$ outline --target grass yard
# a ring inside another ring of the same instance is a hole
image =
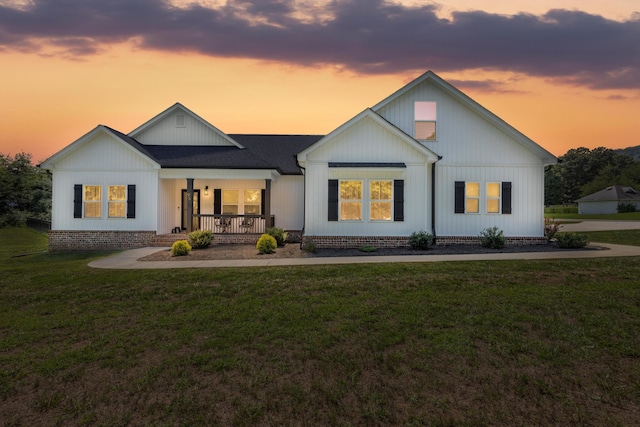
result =
[[[589,214],[567,213],[545,213],[545,217],[550,219],[563,220],[567,219],[584,220],[604,220],[625,221],[629,220],[634,221],[640,221],[640,212],[626,212],[628,213],[605,214]]]
[[[295,426],[320,425],[474,425],[635,425],[640,417],[640,258],[354,265],[221,269],[110,271],[89,269],[88,262],[101,254],[87,253],[14,255],[46,250],[46,237],[24,229],[0,229],[0,419],[4,425],[262,425]]]

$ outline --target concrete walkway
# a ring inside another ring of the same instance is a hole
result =
[[[138,261],[138,259],[156,252],[169,249],[156,247],[135,249],[122,252],[93,261],[88,265],[93,268],[112,269],[155,269],[190,268],[252,267],[312,265],[405,262],[471,261],[506,260],[530,260],[572,258],[592,258],[640,256],[640,246],[631,246],[594,243],[591,245],[603,248],[599,250],[571,250],[552,252],[509,253],[448,255],[410,255],[386,256],[331,257],[287,258],[220,260],[180,261]]]
[[[137,261],[141,258],[162,250],[166,250],[170,248],[151,247],[129,250],[90,262],[89,266],[94,268],[111,269],[150,269],[195,268],[248,267],[311,265],[405,262],[469,261],[558,259],[563,258],[592,258],[640,256],[640,246],[629,246],[600,243],[591,243],[591,245],[603,249],[597,250],[575,251],[571,250],[552,252],[509,253],[442,255],[415,255],[381,256],[289,258],[218,260],[178,261]],[[564,224],[560,230],[562,232],[573,232],[640,229],[640,221],[587,220],[572,224]]]

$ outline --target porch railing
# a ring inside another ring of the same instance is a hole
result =
[[[260,234],[264,233],[267,227],[272,227],[275,222],[275,217],[272,215],[267,223],[264,215],[236,215],[214,214],[194,214],[193,218],[199,222],[199,229],[204,230],[210,230],[216,233],[227,233],[231,234],[238,233],[243,233]]]

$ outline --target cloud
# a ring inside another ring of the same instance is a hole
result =
[[[227,0],[226,4],[189,3],[176,7],[167,0],[33,0],[25,7],[0,6],[0,49],[32,50],[53,45],[67,49],[69,55],[90,55],[100,51],[101,45],[135,40],[142,48],[166,51],[193,51],[204,55],[270,60],[309,66],[330,65],[365,74],[405,73],[431,69],[437,72],[480,69],[506,71],[548,78],[559,82],[596,89],[640,89],[640,16],[636,15],[624,21],[617,21],[579,11],[552,10],[543,15],[526,14],[504,15],[476,11],[454,12],[450,19],[439,18],[437,4],[409,6],[387,0],[337,0],[321,2],[285,0]]]

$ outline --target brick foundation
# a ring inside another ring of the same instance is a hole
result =
[[[409,247],[409,236],[307,236],[303,239],[310,240],[318,248],[336,248],[340,249],[355,248],[359,248],[363,246],[372,246],[378,248],[405,248]],[[439,245],[474,244],[480,245],[480,239],[476,236],[437,236],[435,244]],[[543,237],[506,237],[506,245],[513,245],[547,244],[548,240]]]
[[[86,250],[125,249],[149,246],[156,236],[156,231],[81,231],[59,230],[52,230],[48,232],[49,238],[49,251]]]

